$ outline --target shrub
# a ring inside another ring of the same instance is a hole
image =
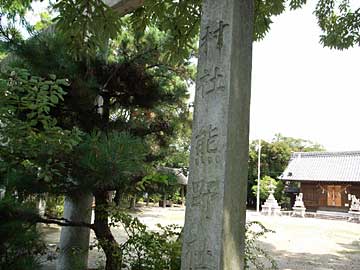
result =
[[[46,215],[48,216],[55,217],[59,217],[59,218],[63,216],[64,208],[64,203],[65,197],[63,196],[51,196],[49,195],[46,199]]]
[[[39,234],[36,230],[36,225],[7,217],[4,215],[0,214],[0,266],[0,270],[31,270],[40,269],[40,265],[39,256],[46,254],[46,246],[42,241]],[[4,213],[3,209],[9,209],[17,206],[16,202],[5,199],[0,201],[0,213]],[[26,207],[26,205],[22,203],[21,207]]]
[[[163,227],[160,224],[157,231],[151,231],[137,219],[114,208],[112,211],[111,225],[116,226],[120,223],[123,227],[128,237],[127,241],[120,245],[120,249],[116,256],[121,256],[123,269],[130,270],[180,270],[181,262],[181,238],[182,231],[181,227],[174,225]],[[245,251],[245,269],[253,269],[260,270],[269,269],[274,270],[278,269],[276,261],[270,256],[268,252],[259,245],[258,239],[268,233],[273,232],[265,227],[259,222],[254,221],[247,223],[246,228]]]
[[[119,213],[113,216],[113,223],[121,222],[128,237],[128,240],[121,245],[122,263],[123,269],[134,270],[162,270],[166,269],[171,270],[179,270],[181,261],[181,241],[179,241],[181,231],[181,227],[175,225],[171,225],[164,227],[158,224],[158,231],[152,231],[150,230],[136,218],[134,218],[129,215],[123,213]]]
[[[269,269],[274,270],[278,269],[277,263],[265,249],[260,246],[258,240],[263,236],[268,233],[273,233],[274,231],[268,229],[258,221],[254,221],[246,223],[245,247],[245,269],[250,269],[250,268],[258,270],[262,270]],[[269,267],[266,266],[269,265]]]

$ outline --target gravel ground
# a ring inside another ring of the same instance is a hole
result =
[[[252,211],[247,211],[247,220],[256,220],[261,222],[268,228],[276,232],[268,234],[266,238],[261,239],[261,244],[276,260],[280,270],[360,270],[360,224],[351,223],[344,221],[309,218],[283,217],[272,217],[262,216]],[[174,224],[183,225],[185,209],[178,207],[164,209],[156,207],[142,207],[140,211],[136,214],[140,220],[152,229],[156,229],[156,224],[160,223],[164,225]],[[59,228],[53,227],[44,229],[46,241],[55,248],[58,242],[60,232]],[[91,250],[89,258],[89,268],[95,268],[104,261],[103,254],[97,250]],[[112,230],[117,240],[122,241],[125,239],[125,234],[121,227]],[[55,269],[55,261],[44,263],[44,270],[51,270]],[[93,241],[94,237],[92,232],[91,238]]]
[[[276,232],[268,234],[266,238],[261,240],[265,247],[276,259],[281,270],[328,270],[332,269],[337,270],[360,270],[360,224],[350,223],[346,221],[317,219],[313,218],[279,217],[258,216],[255,214],[250,214],[248,219],[261,221],[266,227]]]

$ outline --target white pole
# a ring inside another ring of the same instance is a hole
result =
[[[261,154],[261,139],[259,139],[258,150],[258,172],[257,189],[257,198],[256,211],[259,212],[260,208],[260,162],[261,158],[260,160]]]

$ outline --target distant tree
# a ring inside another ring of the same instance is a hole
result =
[[[283,198],[283,189],[284,185],[283,184],[280,180],[276,180],[266,175],[261,178],[260,183],[260,201],[264,201],[268,198],[270,189],[270,185],[273,185],[274,191],[274,196],[277,200],[280,203]],[[252,192],[255,197],[257,194],[257,179],[252,187]]]
[[[276,134],[273,140],[269,142],[262,140],[261,143],[261,154],[260,163],[261,177],[266,176],[272,179],[277,179],[286,168],[292,152],[296,152],[300,151],[304,152],[317,151],[325,151],[324,147],[319,144],[307,140],[294,138],[290,137],[286,137],[280,134]],[[254,205],[256,201],[256,194],[253,193],[253,186],[257,186],[258,160],[258,141],[253,141],[250,143],[249,154],[248,195],[248,205]],[[279,183],[279,188],[277,190],[278,197],[280,200],[280,186],[283,185]]]
[[[269,186],[272,185],[275,187],[276,187],[276,180],[268,176],[264,176],[261,178],[260,185],[260,197],[261,201],[265,201],[269,194]],[[252,192],[256,197],[257,191],[257,179],[256,182],[254,186],[252,186]]]

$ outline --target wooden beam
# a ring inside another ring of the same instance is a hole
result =
[[[115,10],[121,14],[119,15],[125,15],[135,10],[140,7],[144,4],[144,0],[104,0],[104,3],[111,7]]]

